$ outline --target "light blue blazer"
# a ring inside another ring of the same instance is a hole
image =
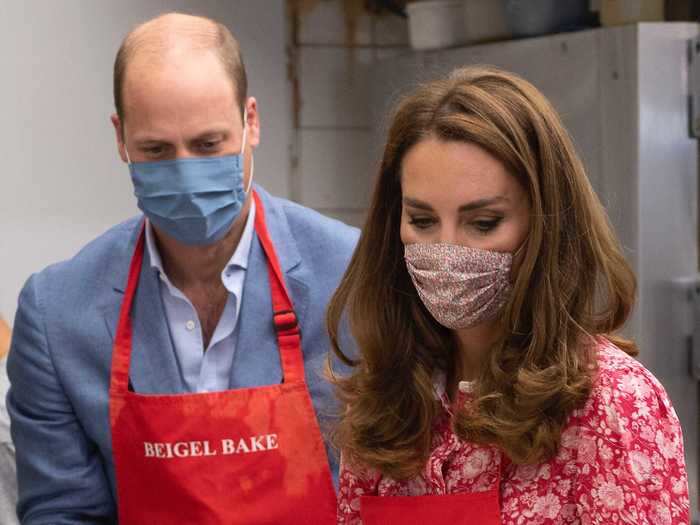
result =
[[[18,513],[24,524],[116,523],[115,478],[111,447],[108,396],[113,339],[127,277],[127,272],[142,218],[138,217],[114,227],[83,248],[73,259],[49,267],[28,280],[20,296],[8,366],[11,385],[8,399],[12,436],[16,446],[19,489]],[[359,235],[357,230],[290,202],[273,197],[258,187],[265,209],[267,223],[299,319],[306,370],[306,376],[315,409],[323,427],[335,410],[332,390],[321,376],[329,344],[325,328],[325,308],[349,261]],[[266,262],[256,235],[252,245],[238,326],[237,344],[229,386],[237,388],[280,383],[282,376],[274,329]],[[171,341],[155,273],[146,255],[133,308],[134,330],[130,380],[138,393],[173,393],[186,391]],[[337,456],[328,449],[331,471],[337,476]]]

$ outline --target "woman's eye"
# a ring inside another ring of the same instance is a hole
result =
[[[435,220],[431,218],[427,217],[411,217],[408,223],[419,229],[426,229],[435,224]]]
[[[475,228],[481,233],[487,233],[491,231],[496,228],[502,219],[500,218],[494,218],[496,219],[482,220],[477,220],[472,223]]]

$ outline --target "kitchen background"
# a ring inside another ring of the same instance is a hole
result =
[[[643,360],[666,385],[683,423],[694,510],[698,504],[698,379],[700,375],[700,311],[697,132],[700,128],[700,2],[689,0],[454,0],[406,2],[399,0],[67,0],[0,3],[0,140],[3,164],[0,191],[0,315],[12,323],[18,292],[29,274],[68,256],[104,230],[137,212],[126,167],[119,159],[109,118],[112,111],[112,62],[121,39],[132,26],[164,11],[183,11],[213,17],[228,25],[241,42],[249,74],[250,94],[258,98],[262,121],[262,142],[256,153],[256,181],[271,191],[354,225],[362,224],[379,158],[386,115],[399,94],[421,81],[469,63],[491,63],[516,71],[535,83],[553,101],[570,131],[640,280],[640,301],[628,330],[641,342]]]

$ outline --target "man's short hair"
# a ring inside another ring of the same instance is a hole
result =
[[[242,115],[247,97],[247,77],[239,43],[226,26],[208,18],[202,17],[190,17],[197,22],[189,27],[186,33],[182,32],[183,38],[189,38],[194,48],[211,49],[217,54],[226,72],[232,81]],[[151,24],[157,24],[165,20],[169,17],[189,17],[185,15],[170,13],[158,17],[137,27],[129,33],[120,46],[114,63],[113,82],[114,99],[116,111],[121,121],[125,119],[125,110],[123,102],[123,87],[128,65],[131,59],[141,50],[148,51],[154,54],[162,54],[167,51],[168,39],[164,35],[160,38],[146,38],[146,28]]]

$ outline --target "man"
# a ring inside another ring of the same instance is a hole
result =
[[[269,523],[332,523],[335,517],[335,497],[330,476],[338,467],[323,445],[318,420],[332,412],[332,393],[320,376],[328,347],[323,311],[347,264],[357,238],[357,231],[253,187],[253,151],[261,139],[257,101],[247,95],[245,71],[237,43],[227,29],[209,19],[169,13],[139,26],[127,36],[116,58],[114,83],[116,114],[112,116],[120,157],[128,164],[139,206],[145,215],[116,226],[88,245],[71,260],[50,267],[30,278],[21,293],[9,366],[11,385],[8,401],[18,462],[19,516],[25,524],[106,523],[146,524]]]

